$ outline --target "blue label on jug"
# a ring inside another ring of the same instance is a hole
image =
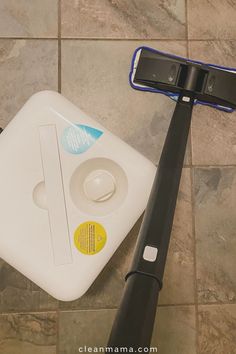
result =
[[[70,153],[75,154],[79,154],[83,153],[89,149],[103,133],[103,132],[97,129],[93,128],[89,126],[78,124],[74,124],[74,125],[67,127],[64,131],[62,137],[62,144],[65,150]]]

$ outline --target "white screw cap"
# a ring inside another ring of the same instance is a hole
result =
[[[107,200],[112,197],[112,196],[115,192],[116,188],[115,180],[112,174],[109,172],[105,170],[95,170],[88,175],[85,180],[83,186],[86,197],[90,200],[98,202],[102,202]]]

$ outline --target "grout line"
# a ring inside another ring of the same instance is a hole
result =
[[[59,324],[60,320],[60,312],[58,307],[56,314],[57,315],[56,318],[56,354],[59,354],[59,338],[60,340],[59,335],[59,328],[60,322]]]
[[[193,303],[182,303],[184,304],[178,303],[180,304],[158,304],[157,308],[160,307],[181,307],[192,306],[196,305]]]
[[[185,15],[186,25],[185,23],[186,29],[186,37],[187,41],[189,40],[188,29],[188,0],[185,0]]]
[[[107,38],[103,37],[99,38],[93,37],[66,37],[60,36],[61,41],[62,40],[91,41],[123,41],[127,42],[138,41],[142,42],[141,41],[145,42],[150,41],[150,42],[154,41],[158,41],[162,42],[171,41],[169,42],[177,41],[186,42],[186,38],[165,38],[167,39],[159,38],[111,38]],[[0,37],[0,40],[58,40],[58,37]]]
[[[60,312],[66,313],[64,312],[83,311],[97,311],[112,310],[116,310],[119,308],[116,306],[114,307],[95,308],[79,309],[80,308],[74,309],[60,309]],[[158,304],[157,308],[162,307],[183,307],[194,306],[197,304],[194,302],[188,302],[190,303],[186,303],[166,304]],[[212,306],[231,305],[236,305],[236,302],[226,302],[212,303],[208,302],[204,303],[199,302],[198,305],[199,306]]]
[[[118,307],[106,307],[102,308],[98,308],[84,309],[63,309],[65,310],[60,309],[61,314],[62,313],[79,312],[86,312],[97,311],[95,312],[104,311],[108,311],[106,310],[111,311],[118,310]]]
[[[56,347],[56,354],[59,354],[59,309],[57,309],[56,314],[56,345],[55,343]]]
[[[58,40],[58,38],[56,37],[0,37],[0,40]]]
[[[21,315],[36,314],[40,315],[41,314],[57,314],[58,312],[58,329],[59,327],[59,317],[60,313],[75,312],[83,312],[98,311],[111,310],[115,310],[119,309],[117,307],[113,307],[109,308],[110,307],[106,307],[102,308],[98,308],[78,309],[80,308],[74,309],[64,309],[64,310],[59,308],[54,310],[47,310],[47,309],[40,311],[36,311],[30,310],[32,311],[27,311],[13,312],[15,311],[9,312],[1,312],[0,314],[0,318],[1,316],[12,315]],[[176,306],[174,305],[169,305],[172,306]]]
[[[51,310],[46,309],[42,310],[38,310],[34,311],[35,310],[23,311],[14,311],[4,312],[0,312],[0,316],[5,315],[19,315],[36,314],[55,314],[57,313],[57,309]]]
[[[99,311],[103,311],[110,310],[108,311],[118,310],[118,307],[107,307],[103,308],[99,308],[83,309],[68,309],[60,310],[61,313],[78,312],[82,312]],[[173,307],[191,307],[195,305],[195,303],[187,303],[185,304],[158,304],[157,306],[157,310],[158,308]]]
[[[68,40],[95,41],[115,41],[120,42],[118,41],[130,42],[134,41],[145,42],[150,41],[148,42],[153,42],[158,41],[162,42],[171,41],[169,42],[177,41],[186,42],[186,38],[143,38],[118,38],[94,37],[63,37],[62,35],[61,39],[64,40]]]
[[[214,164],[208,165],[194,164],[190,167],[197,168],[208,168],[206,169],[213,168],[235,168],[236,166],[236,164],[232,164],[222,165],[221,164],[217,165]],[[189,167],[191,166],[187,166],[185,167]]]
[[[221,41],[228,42],[235,42],[236,40],[236,38],[188,38],[189,41],[194,42],[212,42],[210,41],[219,42],[223,42]],[[189,37],[189,34],[188,35]]]
[[[93,308],[79,309],[80,308],[65,309],[60,309],[60,308],[53,310],[49,310],[47,309],[34,311],[34,310],[25,311],[21,311],[15,312],[17,311],[2,312],[0,313],[0,317],[4,315],[16,315],[37,314],[45,314],[49,313],[53,314],[57,314],[69,312],[96,311],[112,310],[116,310],[119,308],[116,306],[114,307]],[[207,302],[201,303],[203,302],[198,302],[197,306],[213,306],[236,305],[236,302]],[[183,307],[194,306],[196,305],[195,301],[194,303],[180,303],[176,304],[172,303],[168,304],[158,304],[157,308],[162,307]]]
[[[230,164],[226,165],[220,164],[219,165],[209,164],[204,165],[198,164],[185,163],[183,166],[183,168],[207,168],[205,169],[214,168],[236,168],[236,164]],[[192,140],[190,137],[189,143],[191,142],[190,148],[191,146],[192,148]],[[190,151],[190,155],[192,158],[192,151]],[[157,162],[156,167],[158,167],[158,163]]]
[[[119,41],[130,42],[134,41],[145,42],[155,42],[153,41],[162,42],[186,42],[187,40],[190,42],[212,42],[210,41],[219,42],[223,42],[221,41],[228,42],[236,42],[236,38],[206,38],[208,39],[200,38],[189,39],[187,38],[154,38],[117,38],[95,37],[66,37],[60,36],[61,41],[62,40],[89,41]],[[58,37],[5,37],[1,37],[0,35],[0,40],[58,40]]]
[[[198,302],[197,305],[200,306],[211,306],[232,305],[236,305],[236,302],[204,302]],[[194,302],[192,303],[186,303],[170,304],[162,304],[157,306],[162,307],[167,307],[171,306],[175,307],[188,306],[195,306],[196,303]]]
[[[236,38],[193,38],[195,39],[189,38],[191,39],[185,38],[174,38],[176,37],[170,38],[165,38],[161,37],[153,38],[121,38],[115,38],[109,37],[111,38],[105,37],[66,37],[62,36],[61,38],[64,40],[87,40],[116,41],[127,41],[125,42],[134,41],[147,41],[154,42],[152,41],[168,42],[179,41],[184,42],[188,40],[192,42],[212,42],[210,41],[219,42],[223,42],[221,41],[228,42],[235,42]]]
[[[58,92],[61,93],[61,0],[58,0]]]
[[[193,251],[194,271],[194,294],[195,310],[195,314],[196,334],[196,353],[199,353],[199,339],[198,341],[199,335],[199,330],[198,309],[198,301],[197,280],[197,254],[196,249],[197,251],[196,241],[195,212],[195,206],[194,185],[194,170],[192,167],[190,172],[191,184],[191,195],[192,215],[192,226],[193,246]]]
[[[198,306],[219,306],[224,305],[222,306],[227,305],[236,305],[236,304],[235,300],[234,302],[230,302],[224,301],[226,302],[222,301],[224,302],[198,302]]]

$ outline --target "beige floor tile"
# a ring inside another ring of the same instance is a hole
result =
[[[168,253],[164,279],[163,282],[163,288],[160,294],[159,303],[162,304],[175,304],[194,303],[194,266],[193,253],[194,243],[192,232],[192,218],[191,195],[191,190],[190,169],[185,168],[183,171],[174,222],[170,245]]]
[[[219,65],[226,66],[236,67],[235,59],[236,53],[236,37],[235,40],[221,40],[209,41],[211,40],[205,41],[189,41],[189,54],[191,58],[205,62]]]
[[[189,39],[236,39],[236,23],[235,19],[236,15],[236,4],[234,0],[187,0],[188,18],[188,27]]]
[[[58,9],[57,0],[35,0],[31,1],[25,0],[0,0],[0,37],[57,37],[58,29]]]
[[[164,354],[196,354],[196,340],[195,317],[195,310],[193,306],[180,306],[176,307],[162,307],[158,308],[157,313],[153,335],[152,342],[152,346],[157,347],[157,353]]]
[[[155,163],[158,162],[166,133],[175,104],[172,100],[162,95],[138,91],[131,88],[128,82],[128,78],[132,54],[137,47],[141,45],[139,41],[84,41],[66,40],[62,44],[62,93],[107,128],[138,150]],[[175,54],[186,55],[186,42],[155,42],[144,42],[143,45],[148,45],[161,50],[169,51]],[[188,150],[186,162],[189,162],[190,158]]]
[[[236,268],[235,264],[236,244],[235,232],[236,228],[235,210],[236,204],[236,167],[213,168],[200,168],[195,170],[194,177],[195,199],[195,223],[197,243],[197,269],[198,295],[199,301],[203,303],[210,302],[234,302],[236,299]]]
[[[29,97],[34,93],[41,90],[48,89],[57,90],[58,81],[57,74],[57,61],[58,55],[57,42],[53,40],[14,40],[2,39],[0,42],[0,80],[1,84],[0,89],[0,126],[5,127]]]
[[[75,354],[79,347],[90,346],[106,346],[108,340],[115,314],[115,310],[96,310],[94,311],[84,311],[64,312],[60,313],[59,328],[59,354]],[[162,307],[158,309],[156,323],[154,328],[151,346],[157,347],[158,353],[165,354],[195,354],[195,316],[193,307]]]
[[[0,313],[4,312],[4,313],[13,311],[16,312],[34,311],[43,310],[52,310],[57,308],[58,302],[30,281],[20,273],[11,267],[2,260],[0,258]]]
[[[193,165],[231,165],[236,164],[236,133],[235,129],[236,119],[236,112],[230,113],[223,112],[216,109],[198,105],[194,109],[192,127],[192,157]]]
[[[165,38],[185,38],[185,0],[172,0],[165,2],[158,0],[136,0],[132,1],[124,0],[115,0],[111,1],[99,0],[81,0],[77,1],[69,0],[62,0],[62,37],[68,37],[91,38],[150,38]]]
[[[236,304],[232,305],[214,305],[206,306],[208,305],[199,306],[199,354],[220,354],[224,353],[231,354],[236,354]]]
[[[192,160],[195,165],[219,165],[236,164],[236,133],[235,128],[236,116],[236,112],[230,113],[223,112],[216,109],[198,105],[193,111],[192,134]],[[207,62],[230,66],[236,66],[235,58],[236,52],[236,41],[208,41],[204,42],[198,41],[189,43],[190,57]]]
[[[48,314],[44,313],[34,313],[30,314],[12,314],[0,315],[0,353],[5,354],[56,354],[56,314],[52,313]]]
[[[109,310],[105,309],[106,310],[81,311],[65,312],[59,313],[59,354],[74,354],[80,352],[85,354],[84,346],[90,347],[94,350],[94,347],[106,346],[109,336],[115,315],[116,310]]]

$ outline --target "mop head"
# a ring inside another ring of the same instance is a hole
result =
[[[156,87],[152,87],[143,83],[142,84],[135,81],[135,76],[139,62],[141,56],[150,59],[155,59],[161,56],[166,60],[173,60],[181,64],[185,64],[192,63],[198,65],[202,65],[206,68],[211,68],[216,69],[234,74],[236,74],[236,68],[228,67],[221,66],[188,59],[186,58],[174,55],[168,54],[164,52],[151,48],[145,46],[141,46],[136,49],[133,55],[131,64],[131,68],[129,78],[130,83],[131,87],[138,90],[151,92],[164,94],[172,99],[172,100],[177,101],[180,93],[161,89]],[[197,98],[196,98],[193,104],[200,104],[210,106],[223,111],[229,112],[233,112],[236,108],[234,107],[211,102],[203,101]]]

